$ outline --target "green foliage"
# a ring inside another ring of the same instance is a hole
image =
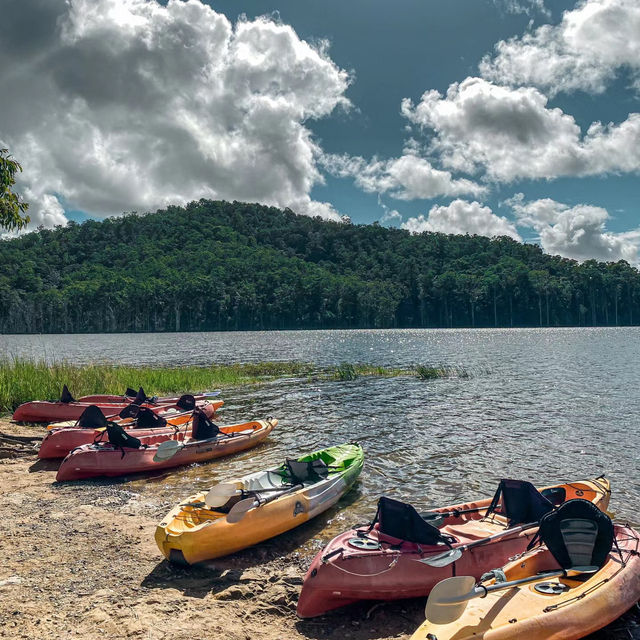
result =
[[[470,374],[464,369],[460,367],[453,367],[441,366],[437,367],[420,365],[416,365],[414,369],[416,377],[422,380],[429,380],[443,378],[460,378],[465,379],[470,377]]]
[[[640,273],[627,263],[578,262],[544,254],[537,245],[519,243],[507,237],[451,236],[435,233],[412,235],[403,230],[323,221],[260,205],[203,200],[145,215],[129,214],[101,222],[91,221],[32,233],[0,243],[0,332],[32,333],[251,330],[310,328],[471,327],[603,325],[634,325],[640,321]]]
[[[358,373],[354,365],[347,363],[341,363],[336,369],[334,373],[334,379],[342,381],[349,381],[354,380],[358,378]]]
[[[15,175],[18,171],[22,171],[21,165],[10,156],[7,149],[0,149],[0,228],[4,228],[10,230],[17,230],[21,229],[28,224],[30,220],[29,216],[24,215],[29,205],[25,202],[16,194],[11,189],[15,183]]]

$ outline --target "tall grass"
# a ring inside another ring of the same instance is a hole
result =
[[[174,394],[210,390],[220,387],[257,383],[289,377],[319,380],[351,381],[363,376],[391,377],[402,376],[414,376],[425,380],[446,377],[468,377],[465,371],[459,368],[414,366],[406,369],[344,363],[339,366],[320,368],[308,363],[290,362],[264,362],[221,365],[176,367],[126,366],[103,364],[77,365],[61,362],[50,364],[45,362],[20,359],[0,359],[0,414],[11,412],[21,403],[33,400],[58,400],[63,386],[66,383],[75,397],[92,394],[123,394],[127,387],[143,387],[148,394]]]

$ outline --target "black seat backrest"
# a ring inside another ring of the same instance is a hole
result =
[[[553,503],[542,495],[531,482],[509,479],[502,479],[487,511],[485,517],[493,513],[506,517],[511,525],[538,521],[543,515],[553,510]]]
[[[136,428],[160,428],[166,426],[167,420],[155,413],[152,409],[146,407],[142,407],[138,410],[137,415]]]
[[[316,459],[309,461],[301,461],[294,459],[286,459],[285,464],[290,481],[295,484],[302,484],[305,482],[317,482],[328,477],[329,469],[325,462],[320,459]]]
[[[147,401],[148,399],[147,395],[145,394],[144,389],[140,387],[133,401],[134,404],[140,405]]]
[[[378,529],[382,533],[395,538],[420,544],[433,545],[446,540],[438,529],[424,520],[412,505],[382,496],[378,502],[378,509],[374,521],[379,523]]]
[[[196,404],[195,397],[189,394],[184,394],[177,400],[176,405],[177,407],[182,409],[186,411],[191,411],[196,408]]]
[[[193,414],[192,431],[192,438],[196,440],[203,440],[212,438],[216,436],[221,432],[218,426],[207,417],[204,412],[198,409],[195,409]]]
[[[548,499],[554,506],[558,506],[563,503],[566,499],[566,488],[560,486],[543,489],[540,493],[543,496]]]
[[[101,409],[95,405],[91,405],[86,408],[78,419],[77,426],[84,428],[90,428],[95,429],[107,427],[107,420]]]
[[[62,393],[60,398],[60,402],[65,403],[75,402],[75,400],[71,394],[66,384],[64,384],[63,387]]]
[[[138,439],[128,434],[122,426],[112,422],[107,422],[106,429],[107,427],[108,441],[113,445],[120,448],[124,448],[124,447],[137,449],[141,447],[141,441]]]
[[[602,568],[612,548],[614,537],[614,529],[610,518],[591,502],[583,499],[573,499],[564,503],[554,511],[542,517],[538,534],[540,541],[544,543],[563,569],[568,569],[579,566],[594,566]]]
[[[124,396],[130,398],[134,398],[137,396],[137,392],[133,389],[129,387],[127,387]]]
[[[121,418],[136,418],[140,409],[140,406],[132,402],[126,406],[120,411],[119,416]]]

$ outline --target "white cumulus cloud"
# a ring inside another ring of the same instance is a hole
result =
[[[402,157],[383,160],[377,158],[367,161],[363,157],[329,154],[325,155],[322,161],[325,169],[334,175],[340,177],[353,177],[357,186],[366,192],[373,193],[387,193],[394,198],[403,200],[428,199],[440,196],[452,196],[464,194],[481,195],[487,191],[486,187],[464,178],[454,178],[451,172],[437,169],[428,160],[408,151]]]
[[[471,77],[450,86],[445,97],[436,90],[426,91],[416,106],[408,98],[402,102],[402,112],[410,122],[432,132],[431,151],[439,153],[444,166],[452,170],[470,173],[484,171],[486,179],[506,182],[526,178],[532,179],[595,175],[611,172],[637,172],[640,168],[640,114],[633,113],[621,124],[593,123],[584,135],[572,116],[557,108],[548,108],[546,96],[533,87],[511,88],[494,84],[484,79]]]
[[[579,90],[601,94],[622,69],[628,70],[635,85],[640,89],[640,3],[636,0],[582,0],[574,10],[565,12],[560,23],[556,25],[543,25],[531,33],[501,41],[495,47],[495,55],[484,59],[480,66],[481,75],[500,84],[538,86],[551,93]]]
[[[637,262],[640,235],[637,231],[622,233],[614,233],[606,230],[606,223],[611,217],[605,208],[581,204],[572,207],[548,198],[525,202],[522,194],[518,194],[506,202],[514,209],[519,225],[532,228],[538,232],[541,246],[547,253],[556,254],[581,261],[592,259],[611,261],[626,260],[631,263]]]
[[[413,233],[420,233],[426,231],[450,234],[459,234],[480,235],[489,237],[502,236],[509,236],[519,241],[522,240],[514,225],[505,218],[494,214],[490,208],[475,201],[471,202],[456,199],[447,206],[433,206],[426,217],[422,215],[408,219],[401,227]]]
[[[329,203],[314,202],[309,195],[313,185],[323,181],[316,162],[321,151],[305,124],[309,119],[328,117],[338,107],[350,106],[344,94],[351,79],[331,61],[324,44],[313,46],[300,39],[291,27],[263,17],[234,23],[199,0],[170,0],[165,5],[155,0],[5,0],[0,23],[0,114],[0,140],[24,166],[20,186],[31,199],[34,222],[48,224],[63,220],[62,205],[101,216],[134,209],[143,210],[202,197],[244,200],[289,207],[301,213],[340,219]]]

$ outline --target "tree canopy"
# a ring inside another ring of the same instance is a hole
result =
[[[457,236],[426,232],[415,236],[401,229],[323,221],[260,205],[203,200],[145,215],[136,214],[39,231],[0,242],[0,332],[89,332],[322,328],[588,326],[637,324],[640,319],[640,273],[626,262],[604,263],[591,260],[584,263],[544,254],[538,245],[519,243],[508,237]]]
[[[15,175],[18,171],[22,171],[21,165],[9,155],[8,149],[4,148],[0,148],[0,227],[10,230],[20,230],[30,222],[29,216],[25,215],[29,205],[21,199],[19,195],[13,192],[12,188],[15,183]]]

